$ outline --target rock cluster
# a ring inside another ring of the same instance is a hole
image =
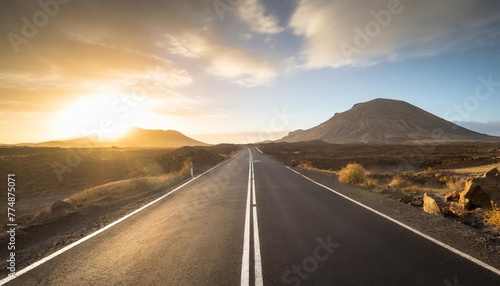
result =
[[[474,209],[479,207],[480,208],[490,209],[497,206],[500,206],[500,172],[498,168],[494,168],[483,175],[475,178],[469,179],[466,183],[465,189],[460,194],[460,203],[468,210]]]
[[[469,210],[472,210],[477,208],[490,209],[500,206],[500,172],[498,168],[494,168],[483,175],[467,180],[464,190],[461,192],[452,192],[442,196],[431,194],[424,194],[423,199],[423,210],[428,213],[446,216],[461,216]]]

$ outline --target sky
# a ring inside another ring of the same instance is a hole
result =
[[[198,140],[210,143],[232,142],[241,143],[277,139],[294,130],[311,128],[358,103],[378,98],[392,98],[406,101],[438,116],[479,132],[500,136],[500,2],[481,0],[421,0],[326,1],[320,0],[210,0],[157,1],[103,0],[49,0],[27,1],[1,0],[0,8],[0,143],[38,142],[97,134],[109,139],[122,135],[132,126],[150,129],[175,129]]]

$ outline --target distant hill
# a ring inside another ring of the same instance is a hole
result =
[[[375,99],[367,102],[355,104],[350,110],[340,113],[336,113],[333,117],[317,126],[306,130],[297,130],[290,133],[278,141],[285,142],[296,142],[316,140],[322,140],[329,143],[351,143],[355,142],[372,143],[400,143],[423,142],[450,141],[460,140],[473,141],[481,140],[482,141],[499,140],[500,138],[479,133],[466,129],[432,114],[415,106],[403,101],[388,99]]]
[[[20,146],[45,147],[61,147],[65,148],[84,147],[126,147],[149,148],[176,148],[186,146],[209,146],[209,144],[195,140],[175,130],[150,130],[138,128],[134,128],[124,136],[124,137],[114,141],[110,141],[94,142],[85,137],[58,141],[52,141],[37,143],[14,144]]]

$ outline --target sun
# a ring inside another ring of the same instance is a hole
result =
[[[81,137],[92,136],[99,140],[108,141],[120,138],[126,134],[131,128],[137,124],[137,120],[144,112],[144,108],[139,100],[130,96],[116,92],[100,92],[102,93],[83,97],[71,103],[60,112],[58,120],[65,137]]]

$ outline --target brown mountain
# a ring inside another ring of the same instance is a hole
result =
[[[84,137],[60,141],[54,141],[32,144],[15,144],[20,145],[39,147],[62,147],[66,148],[85,147],[109,147],[113,146],[120,147],[155,148],[176,148],[186,146],[208,146],[209,144],[198,141],[186,136],[178,131],[172,130],[150,130],[138,128],[134,128],[122,138],[114,141],[104,141],[98,142],[96,138],[88,138]]]
[[[336,113],[333,117],[319,125],[310,129],[293,131],[278,141],[295,142],[315,140],[322,140],[329,143],[350,143],[354,142],[375,143],[401,143],[447,141],[464,140],[470,141],[483,140],[498,140],[499,138],[475,132],[459,126],[403,101],[387,99],[375,99],[367,102],[355,104],[350,110],[340,113]]]

